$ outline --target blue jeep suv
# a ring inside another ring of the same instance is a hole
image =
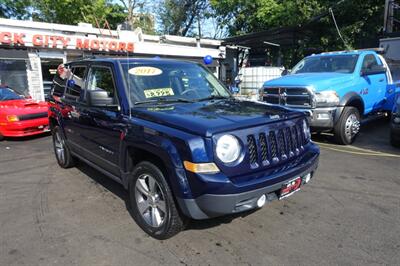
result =
[[[266,104],[236,100],[230,93],[207,69],[196,63],[172,60],[140,59],[92,59],[68,63],[60,66],[55,77],[49,103],[49,109],[55,155],[59,165],[64,168],[72,167],[78,159],[90,165],[121,184],[129,191],[133,217],[140,227],[151,236],[160,239],[165,239],[174,235],[184,228],[187,218],[203,219],[260,208],[269,200],[286,198],[311,180],[318,165],[319,149],[310,139],[309,128],[305,113]]]

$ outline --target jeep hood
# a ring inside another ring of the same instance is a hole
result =
[[[338,86],[345,83],[347,84],[353,81],[353,74],[335,73],[303,73],[301,74],[295,74],[284,76],[280,78],[268,81],[264,83],[264,86],[289,86],[311,87],[315,89],[315,91],[336,90]]]
[[[280,120],[285,120],[305,115],[301,112],[296,112],[278,106],[274,106],[256,102],[244,101],[233,99],[224,99],[220,100],[205,101],[194,103],[189,103],[169,104],[146,106],[139,106],[132,108],[132,116],[143,119],[198,135],[210,137],[214,134],[233,130],[256,126],[273,122]]]

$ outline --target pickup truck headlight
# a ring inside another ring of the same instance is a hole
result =
[[[338,105],[339,103],[339,96],[336,91],[324,91],[320,92],[316,92],[315,95],[315,102],[317,107],[334,106]]]
[[[224,135],[218,139],[216,147],[216,154],[219,159],[220,160],[224,163],[231,163],[237,160],[239,157],[241,153],[241,147],[237,138],[231,135],[227,134],[228,135]]]

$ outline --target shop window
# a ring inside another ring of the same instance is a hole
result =
[[[27,76],[27,60],[17,60],[19,59],[14,60],[0,59],[0,85],[6,86],[14,90],[19,94],[24,95],[28,95],[29,92]]]
[[[79,98],[83,89],[85,80],[84,77],[85,77],[86,67],[84,66],[79,66],[75,67],[71,67],[71,75],[68,81],[65,95],[66,97]]]

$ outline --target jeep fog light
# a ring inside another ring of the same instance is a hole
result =
[[[260,208],[265,205],[266,201],[266,197],[264,193],[257,201],[257,206]]]
[[[307,183],[310,181],[311,177],[311,173],[306,174],[303,178],[304,182]]]
[[[241,147],[237,138],[232,135],[224,135],[218,139],[216,147],[216,154],[219,159],[224,163],[231,163],[235,161],[239,158],[241,151]]]

